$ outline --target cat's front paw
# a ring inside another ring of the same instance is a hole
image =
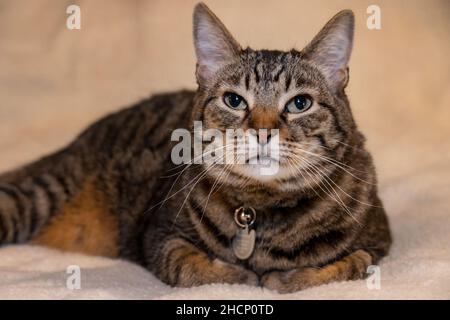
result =
[[[291,293],[315,286],[317,286],[335,281],[342,281],[362,279],[366,276],[366,269],[373,262],[370,254],[363,250],[357,250],[351,254],[335,262],[320,268],[304,267],[288,271],[275,271],[264,274],[261,280],[261,285],[266,288],[277,291],[280,293]]]
[[[293,270],[291,271],[275,271],[264,274],[262,278],[260,283],[263,287],[283,294],[290,293],[302,290],[308,287],[307,282],[302,281],[296,277],[294,279],[294,273],[298,273],[298,270]]]
[[[233,284],[245,284],[255,286],[259,285],[259,278],[257,274],[252,271],[245,268],[241,266],[233,264],[230,264],[219,259],[214,259],[213,263],[219,272],[217,273],[218,277],[221,282]]]
[[[268,289],[276,291],[282,294],[292,293],[325,283],[326,283],[325,279],[321,275],[319,269],[313,268],[305,268],[307,267],[286,271],[275,271],[265,274],[261,279],[261,286],[262,286]]]

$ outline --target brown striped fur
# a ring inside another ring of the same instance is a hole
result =
[[[288,272],[283,272],[275,271],[267,273],[262,277],[261,282],[263,286],[281,293],[287,293],[305,289],[311,287],[336,281],[354,280],[364,278],[367,268],[372,262],[371,256],[366,252],[362,250],[357,250],[351,254],[337,261],[320,268],[307,267],[295,269]]]
[[[133,106],[107,116],[93,124],[66,148],[19,169],[0,175],[0,243],[35,243],[72,251],[129,259],[146,267],[163,281],[174,286],[191,286],[217,282],[255,284],[286,293],[333,281],[355,280],[364,277],[367,266],[376,263],[388,253],[391,241],[387,218],[377,192],[377,181],[372,159],[365,147],[365,140],[355,124],[345,90],[348,80],[348,64],[353,36],[353,14],[347,10],[333,17],[305,49],[287,51],[242,49],[213,13],[202,3],[194,11],[194,36],[197,58],[197,91],[182,91],[156,95]],[[264,180],[250,171],[248,166],[239,164],[206,166],[201,164],[175,166],[171,161],[171,132],[178,128],[192,129],[194,120],[202,121],[204,129],[279,129],[280,144],[283,148],[279,174]],[[237,260],[230,243],[238,230],[233,215],[235,208],[252,205],[256,210],[256,244],[253,254],[245,261]],[[304,113],[292,114],[284,107],[291,98],[299,94],[306,95],[314,102]],[[233,110],[225,104],[223,96],[228,92],[239,93],[247,102],[246,109]]]

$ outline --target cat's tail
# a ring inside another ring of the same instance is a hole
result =
[[[82,166],[79,160],[71,154],[71,149],[66,149],[17,170],[0,175],[0,244],[25,242],[32,238],[58,211],[63,204],[73,196],[83,176]]]

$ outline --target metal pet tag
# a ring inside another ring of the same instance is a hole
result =
[[[245,229],[240,229],[236,234],[233,239],[232,245],[235,256],[239,259],[243,260],[248,259],[252,255],[255,245],[255,230],[249,230],[248,226],[246,226]]]
[[[255,246],[255,230],[250,228],[253,224],[256,218],[256,212],[253,208],[249,207],[250,208],[239,207],[235,212],[235,222],[240,228],[236,233],[232,241],[232,245],[233,251],[236,257],[241,260],[245,260],[249,258],[252,254],[254,250]]]

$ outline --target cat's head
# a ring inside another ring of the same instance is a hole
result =
[[[230,184],[251,183],[270,186],[287,191],[306,187],[315,183],[333,170],[333,162],[338,162],[346,147],[346,141],[355,129],[354,122],[344,90],[348,81],[348,63],[352,47],[354,24],[354,14],[348,10],[342,11],[333,17],[309,44],[301,51],[292,50],[288,52],[264,50],[243,49],[220,21],[203,3],[196,5],[194,13],[194,41],[197,59],[196,77],[199,86],[193,116],[194,120],[202,121],[203,129],[215,128],[225,132],[226,129],[277,129],[274,134],[278,143],[279,167],[274,174],[262,174],[258,164],[241,163],[210,168],[209,173]],[[268,144],[274,137],[267,131],[253,136],[260,145]]]

